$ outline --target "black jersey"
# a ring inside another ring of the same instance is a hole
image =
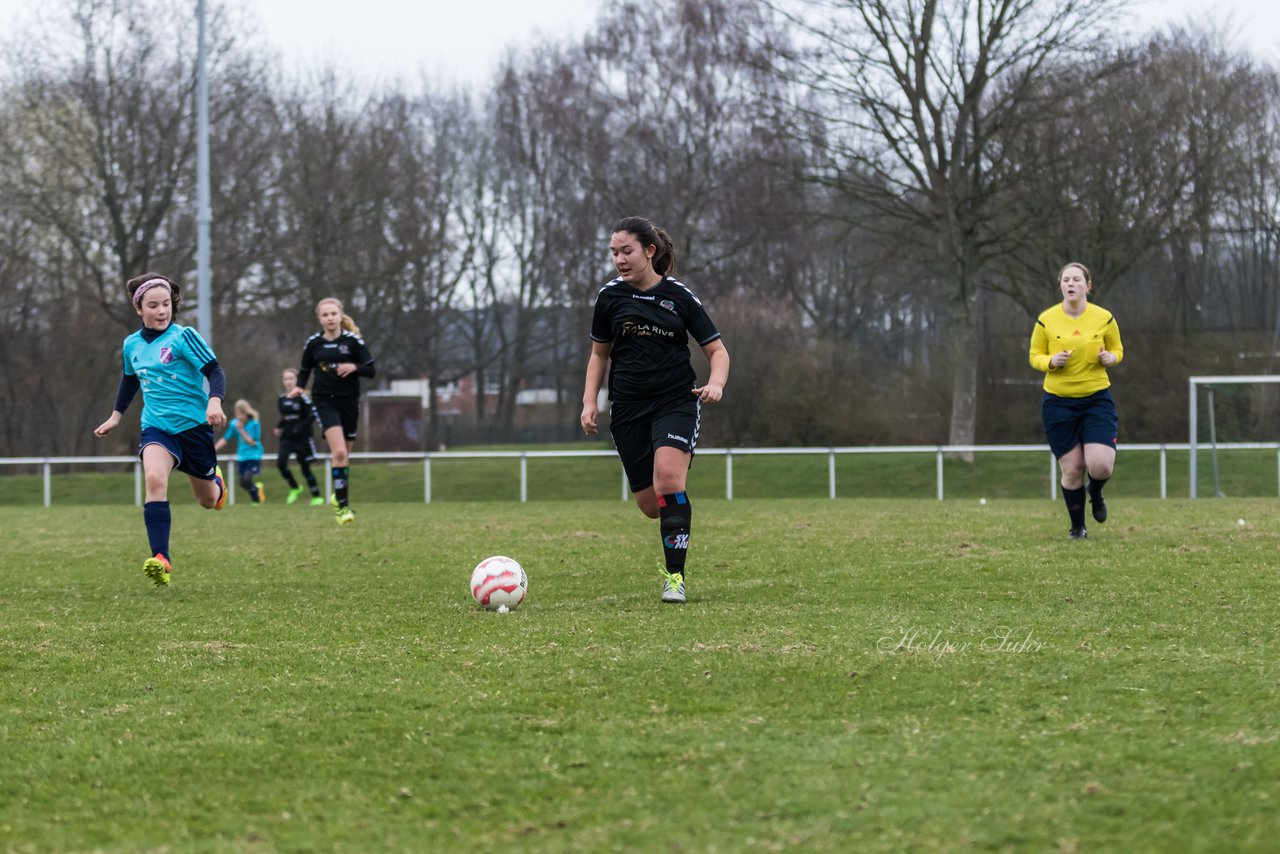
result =
[[[298,385],[305,388],[313,370],[317,373],[311,394],[346,397],[359,395],[359,377],[372,378],[375,374],[374,358],[360,337],[345,330],[334,340],[326,339],[322,333],[317,333],[310,337],[305,345],[297,380]],[[336,366],[342,363],[351,363],[357,365],[357,372],[341,378],[335,371]]]
[[[305,392],[296,398],[283,394],[277,399],[280,418],[277,428],[281,431],[281,439],[303,439],[312,437],[312,425],[316,418],[312,401]]]
[[[699,300],[683,283],[668,276],[647,291],[639,291],[619,277],[602,288],[596,300],[590,334],[592,341],[610,344],[609,396],[611,400],[635,401],[667,397],[694,386],[696,379],[689,352],[689,336],[702,346],[722,337]]]

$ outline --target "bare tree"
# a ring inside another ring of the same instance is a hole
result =
[[[1040,95],[1036,82],[1046,64],[1056,57],[1089,56],[1099,38],[1099,24],[1122,4],[1122,0],[813,0],[782,11],[813,40],[814,50],[800,54],[791,72],[815,94],[814,104],[826,114],[828,163],[814,176],[897,232],[904,223],[929,241],[919,249],[934,260],[940,297],[947,301],[952,382],[949,442],[972,443],[975,434],[978,350],[980,341],[978,293],[985,288],[992,255],[1005,250],[998,231],[1000,189],[992,162],[994,134],[1008,122],[1027,118],[1022,101]]]
[[[118,373],[119,335],[138,321],[122,296],[125,279],[152,267],[183,277],[194,255],[195,33],[191,15],[169,4],[139,0],[100,2],[67,3],[37,30],[9,43],[5,57],[3,132],[0,136],[0,192],[9,224],[18,226],[5,242],[5,293],[25,294],[25,310],[8,315],[2,337],[9,344],[25,341],[21,355],[5,365],[37,385],[14,394],[2,408],[23,410],[29,425],[25,439],[15,432],[16,447],[86,449],[89,425],[109,402],[83,395],[86,384],[108,388]],[[216,74],[211,108],[216,123],[232,107],[225,96],[233,76],[246,91],[255,62],[237,59],[228,38],[213,40],[210,65],[235,67],[231,75]],[[67,360],[57,349],[71,339],[77,342],[77,359]]]

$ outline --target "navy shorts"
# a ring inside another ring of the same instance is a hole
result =
[[[1116,448],[1118,439],[1118,417],[1114,401],[1108,388],[1080,398],[1063,397],[1045,393],[1042,402],[1042,421],[1045,433],[1054,456],[1060,458],[1078,445],[1087,444],[1101,444]]]
[[[642,491],[653,484],[654,453],[658,447],[672,447],[692,455],[695,451],[700,427],[700,399],[690,393],[658,401],[615,401],[610,406],[610,430],[633,493]]]
[[[201,424],[176,434],[171,434],[154,427],[144,428],[141,433],[138,448],[139,457],[145,447],[153,444],[162,446],[174,457],[176,469],[198,479],[209,480],[214,479],[217,460],[214,432],[209,424]]]
[[[308,436],[304,438],[297,438],[281,437],[279,444],[277,460],[277,465],[287,465],[291,456],[296,456],[300,461],[311,462],[316,459],[315,445],[312,437]]]
[[[237,475],[243,480],[247,479],[252,480],[261,473],[262,459],[255,459],[251,460],[236,460]]]
[[[341,426],[345,438],[349,441],[353,441],[357,438],[360,403],[358,396],[317,395],[312,400],[321,425],[322,432],[336,426]]]

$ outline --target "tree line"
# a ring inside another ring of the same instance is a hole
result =
[[[1118,33],[1119,0],[961,0],[957,2],[657,0],[608,4],[587,34],[507,54],[484,87],[447,87],[428,78],[361,86],[332,66],[289,78],[236,7],[210,3],[209,52],[213,343],[237,397],[271,401],[280,369],[297,359],[321,297],[341,298],[377,354],[381,378],[428,378],[430,396],[464,375],[495,394],[478,402],[473,421],[498,437],[515,435],[518,390],[555,389],[555,421],[576,424],[593,296],[612,273],[606,249],[612,223],[639,213],[666,227],[681,249],[677,272],[705,300],[735,359],[730,385],[703,441],[723,445],[1039,442],[1037,376],[1025,362],[1034,315],[1057,300],[1055,273],[1069,259],[1086,263],[1098,284],[1094,298],[1117,315],[1130,357],[1113,375],[1126,440],[1175,441],[1185,437],[1188,374],[1273,373],[1280,339],[1278,72],[1212,29],[1187,25],[1125,38]],[[189,4],[165,0],[70,1],[0,47],[0,444],[3,455],[111,453],[89,435],[113,401],[121,338],[137,326],[121,285],[146,269],[170,273],[195,288],[196,24]],[[423,447],[436,447],[442,429],[433,405],[422,427]]]

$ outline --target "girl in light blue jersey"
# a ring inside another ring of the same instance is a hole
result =
[[[125,287],[143,326],[123,342],[123,373],[111,416],[93,431],[100,438],[106,437],[117,426],[138,390],[143,396],[139,450],[145,481],[144,519],[153,556],[144,561],[144,573],[159,586],[170,584],[171,560],[169,549],[171,518],[167,489],[170,472],[175,468],[187,474],[198,503],[208,509],[221,509],[226,503],[226,488],[216,458],[213,428],[227,425],[221,402],[225,396],[226,378],[213,352],[195,329],[172,322],[180,303],[180,286],[163,275],[148,273],[130,280]]]
[[[265,500],[265,490],[260,480],[263,452],[261,434],[261,424],[258,412],[244,399],[238,399],[234,406],[235,417],[230,423],[222,438],[215,445],[215,451],[221,451],[230,440],[236,442],[236,469],[239,483],[249,494],[254,504],[262,504]]]

